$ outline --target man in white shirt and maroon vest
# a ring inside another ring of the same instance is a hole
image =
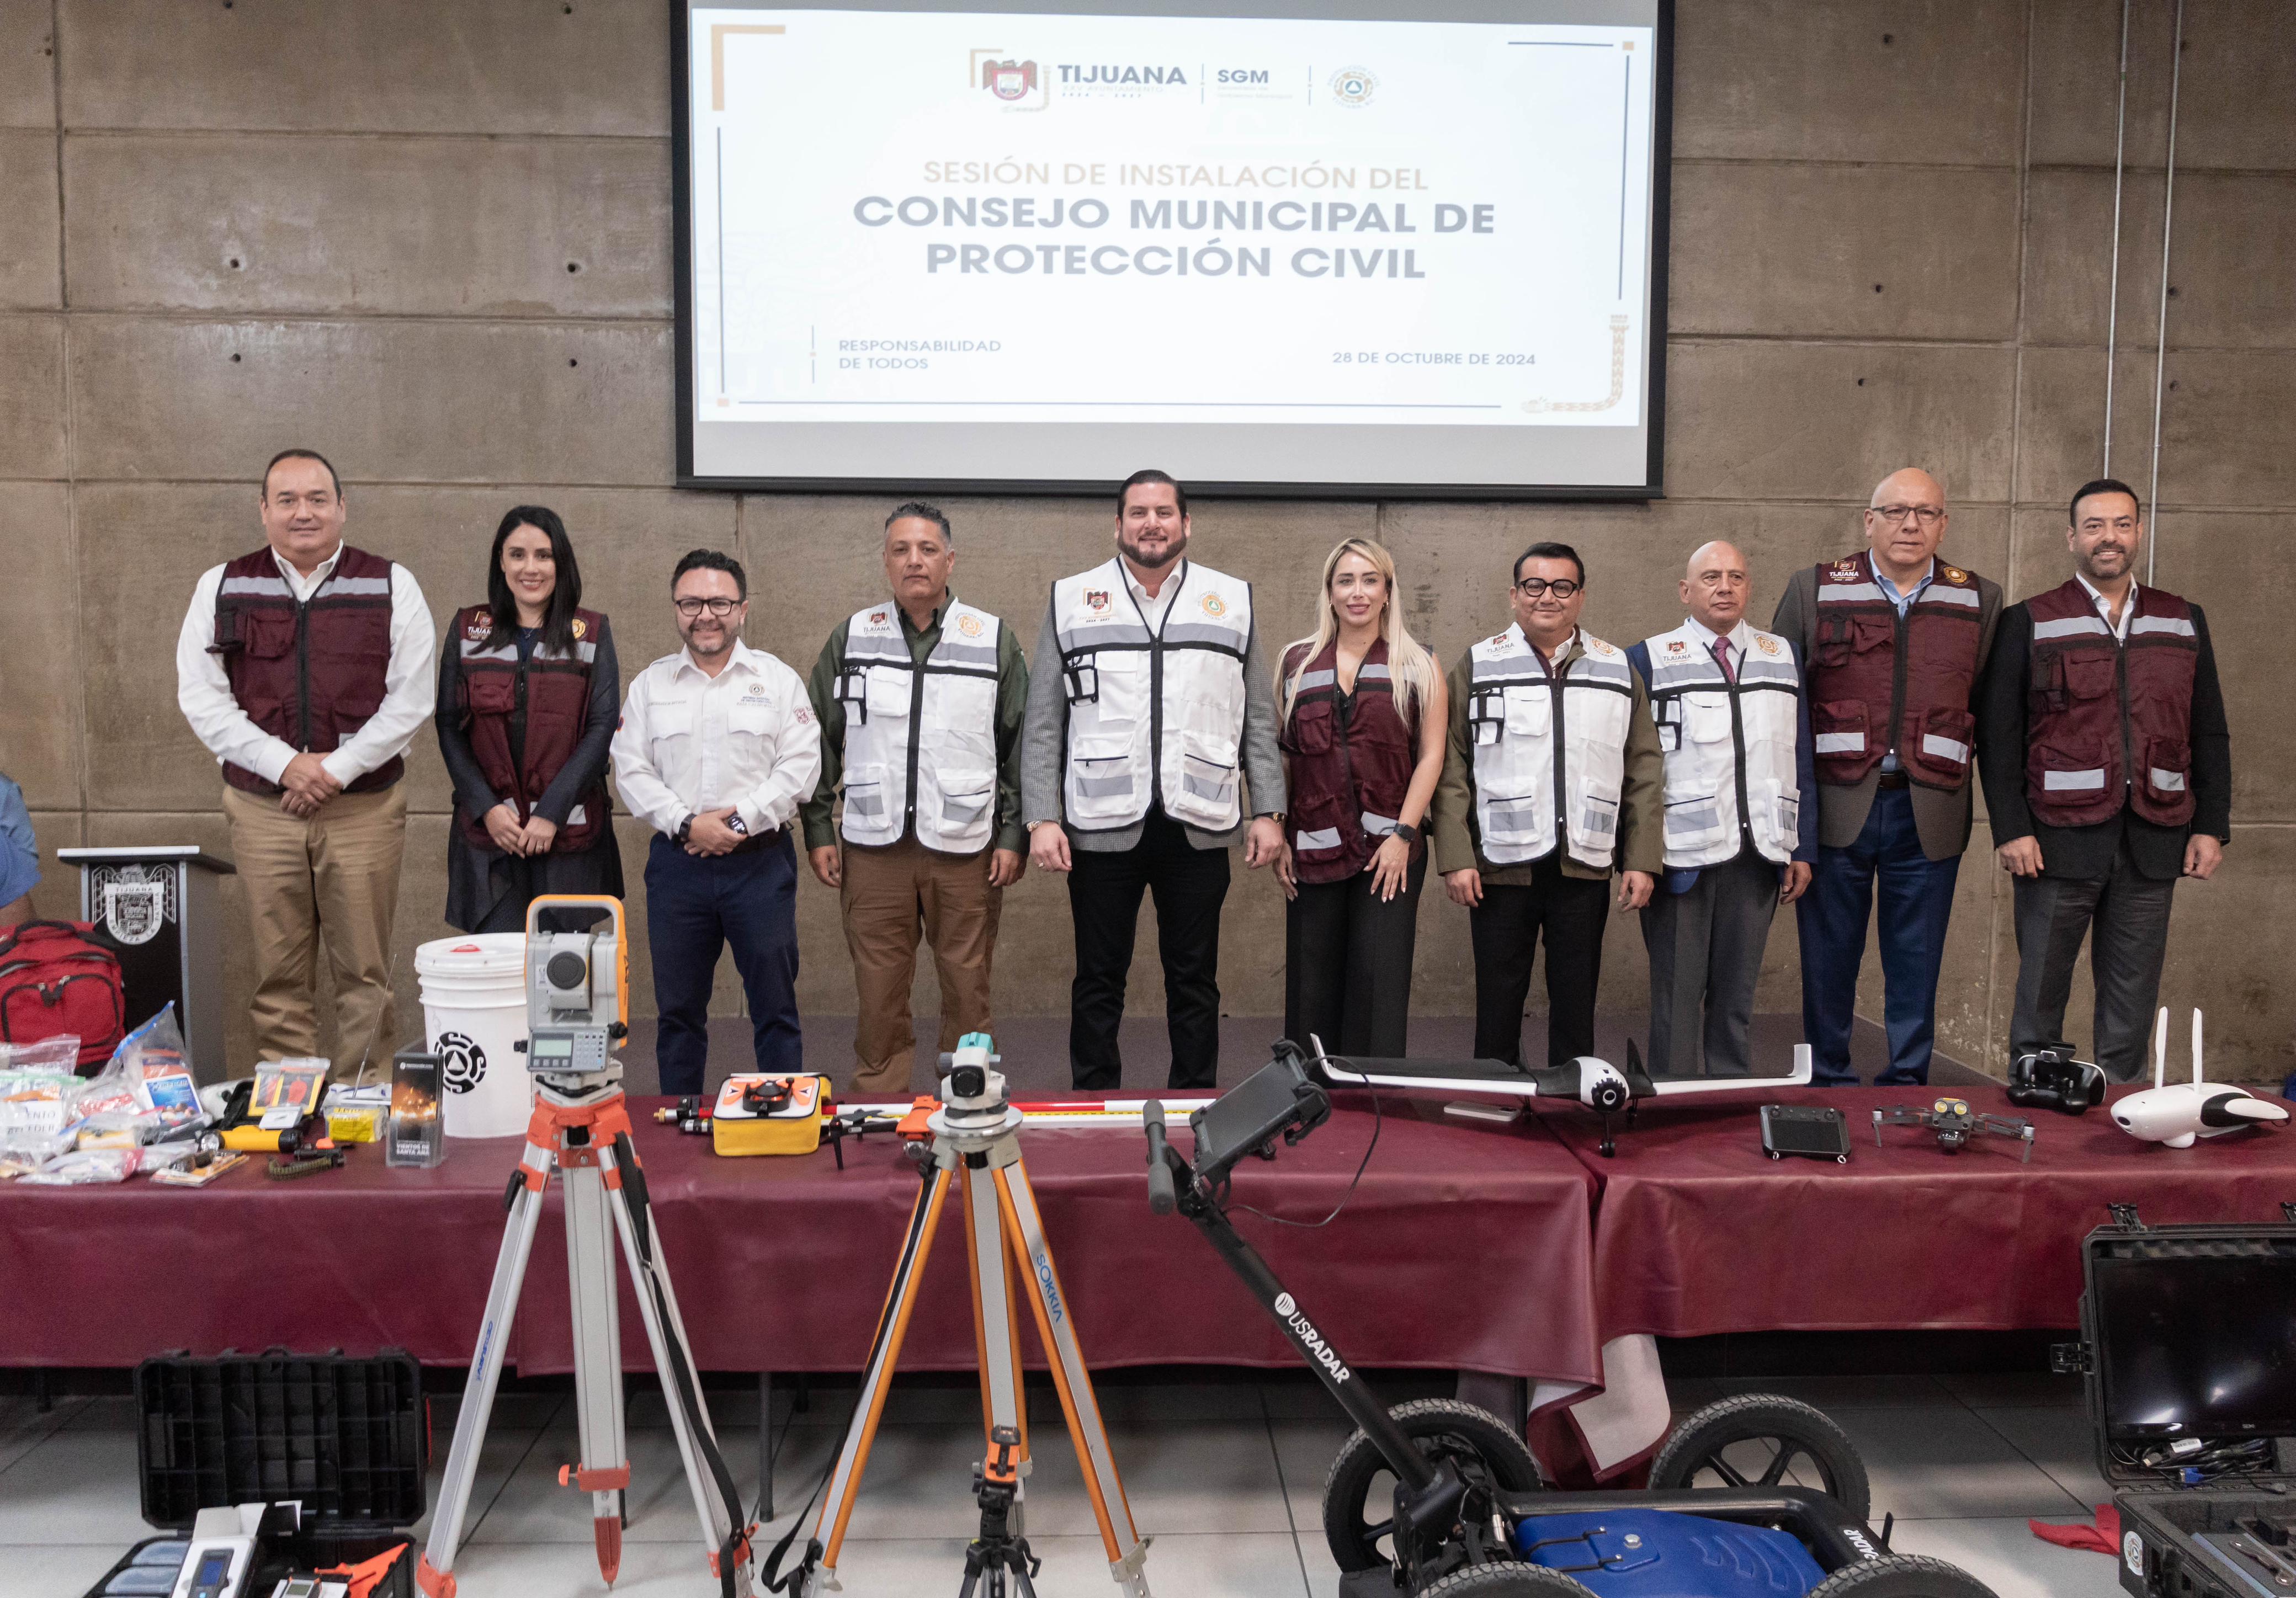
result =
[[[1819,1083],[1851,1084],[1850,1045],[1858,976],[1878,880],[1889,1060],[1878,1085],[1925,1084],[1933,1045],[1936,991],[1958,865],[1971,832],[1975,709],[2002,598],[1997,585],[1936,556],[1949,519],[1943,488],[1927,472],[1907,468],[1882,480],[1863,516],[1868,550],[1797,573],[1788,583],[1772,625],[1803,664],[1819,798],[1819,851],[1811,888],[1798,902],[1805,1031]]]
[[[2117,1081],[2138,1078],[2158,996],[2173,890],[2180,876],[2206,880],[2216,872],[2229,838],[2231,771],[2228,732],[2209,630],[2200,607],[2134,578],[2146,535],[2139,502],[2125,483],[2103,479],[2086,484],[2072,498],[2068,543],[2076,568],[2074,578],[2005,611],[1988,676],[1980,758],[1998,860],[2013,875],[2020,969],[2011,1025],[2012,1056],[2062,1045],[2074,960],[2089,939],[2095,983],[2094,1059]]]
[[[320,1044],[313,995],[319,950],[325,949],[339,1012],[333,1061],[345,1074],[387,1061],[397,1041],[390,968],[392,930],[405,834],[404,750],[434,708],[433,627],[421,589],[406,568],[344,544],[345,504],[332,467],[313,451],[286,450],[266,468],[259,504],[267,546],[206,572],[198,582],[177,644],[178,703],[195,733],[222,766],[235,865],[249,902],[258,981],[250,1008],[263,1059],[316,1055]]]

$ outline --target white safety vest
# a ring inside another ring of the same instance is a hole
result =
[[[1796,768],[1799,675],[1791,645],[1784,637],[1747,627],[1734,689],[1700,633],[1686,619],[1681,627],[1647,640],[1652,708],[1664,756],[1664,861],[1669,870],[1719,865],[1737,856],[1744,836],[1766,859],[1787,863],[1799,840],[1799,785]]]
[[[943,614],[941,637],[922,663],[914,662],[898,608],[890,601],[857,612],[850,619],[833,691],[844,711],[842,836],[855,845],[885,845],[898,841],[913,816],[918,841],[930,850],[972,855],[988,844],[995,826],[997,780],[996,731],[999,619],[952,598]]]
[[[1239,757],[1245,712],[1244,657],[1252,626],[1250,585],[1185,559],[1167,580],[1177,585],[1159,628],[1151,628],[1118,558],[1054,584],[1051,603],[1061,653],[1068,716],[1063,798],[1066,823],[1079,832],[1119,831],[1140,823],[1155,797],[1171,818],[1209,832],[1231,831],[1242,817]]]
[[[1472,747],[1476,814],[1481,854],[1495,865],[1538,860],[1557,848],[1557,813],[1566,817],[1567,854],[1584,865],[1606,869],[1613,858],[1633,700],[1632,671],[1622,651],[1582,631],[1577,636],[1584,651],[1557,678],[1516,626],[1472,645],[1468,721]]]

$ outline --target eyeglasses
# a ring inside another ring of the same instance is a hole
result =
[[[1551,593],[1557,600],[1567,600],[1579,592],[1584,585],[1569,579],[1548,580],[1538,578],[1523,579],[1514,586],[1526,597],[1535,601]]]
[[[715,596],[707,600],[695,598],[678,599],[674,602],[675,608],[681,617],[689,620],[697,619],[705,609],[714,618],[722,619],[729,616],[743,601]]]
[[[1912,516],[1923,529],[1933,528],[1945,519],[1947,512],[1941,508],[1926,506],[1888,505],[1871,508],[1869,513],[1877,517],[1886,524],[1897,524]]]

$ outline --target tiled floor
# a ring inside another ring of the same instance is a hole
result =
[[[1988,1583],[2000,1598],[2064,1598],[2115,1592],[2115,1564],[2105,1556],[2046,1545],[2029,1534],[2027,1518],[2078,1520],[2110,1496],[2095,1474],[2076,1386],[2045,1377],[1847,1378],[1788,1381],[1682,1381],[1675,1385],[1677,1411],[1740,1390],[1779,1390],[1824,1407],[1859,1444],[1874,1485],[1874,1521],[1896,1514],[1895,1549],[1949,1559]],[[1324,1472],[1348,1428],[1306,1381],[1108,1385],[1103,1401],[1135,1518],[1155,1540],[1147,1570],[1165,1598],[1332,1598],[1338,1574],[1321,1538],[1319,1497]],[[27,1399],[0,1399],[0,1598],[78,1598],[127,1545],[142,1537],[130,1400],[67,1399],[43,1415]],[[851,1598],[956,1593],[970,1524],[968,1481],[980,1443],[972,1389],[937,1386],[898,1392],[872,1459],[838,1574]],[[511,1397],[497,1406],[457,1573],[467,1598],[602,1594],[584,1503],[554,1483],[575,1447],[572,1409],[556,1397]],[[633,1406],[631,1517],[617,1593],[636,1598],[714,1594],[659,1401],[644,1396]],[[1093,1518],[1050,1391],[1035,1394],[1028,1523],[1046,1596],[1111,1593]],[[801,1415],[777,1409],[779,1518],[766,1529],[767,1547],[791,1524],[840,1438],[849,1399],[827,1394]],[[717,1404],[726,1457],[746,1496],[756,1491],[755,1405],[729,1394]],[[1390,1403],[1446,1390],[1424,1380],[1390,1385]],[[433,1406],[439,1460],[454,1421],[452,1399]]]

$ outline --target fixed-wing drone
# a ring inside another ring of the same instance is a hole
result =
[[[2165,1058],[2169,1010],[2164,1006],[2159,1011],[2154,1037],[2155,1053],[2154,1086],[2115,1101],[2109,1109],[2112,1120],[2131,1136],[2178,1149],[2190,1147],[2198,1137],[2210,1137],[2262,1122],[2287,1123],[2291,1115],[2284,1106],[2259,1097],[2237,1085],[2205,1083],[2202,1062],[2202,1013],[2194,1011],[2192,1034],[2193,1082],[2166,1084]]]
[[[1570,1100],[1595,1110],[1602,1117],[1601,1154],[1609,1158],[1616,1152],[1610,1118],[1643,1100],[1684,1094],[1762,1092],[1808,1085],[1813,1075],[1809,1045],[1796,1045],[1792,1073],[1783,1077],[1653,1078],[1645,1071],[1636,1045],[1629,1039],[1625,1069],[1592,1056],[1579,1056],[1558,1066],[1532,1070],[1499,1061],[1441,1061],[1328,1056],[1312,1037],[1312,1053],[1302,1060],[1311,1078],[1325,1087],[1424,1090]]]

